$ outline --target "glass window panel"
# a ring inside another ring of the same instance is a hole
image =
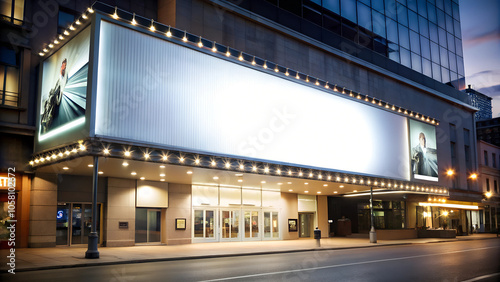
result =
[[[271,236],[271,213],[269,212],[264,212],[264,237],[266,238],[270,238]]]
[[[429,38],[433,41],[437,43],[439,42],[438,32],[438,28],[437,25],[433,24],[434,23],[429,23]]]
[[[447,34],[447,41],[448,49],[453,52],[457,52],[455,50],[455,38],[452,34],[448,33]]]
[[[323,15],[323,27],[337,34],[341,35],[341,24],[339,19],[328,16],[324,14]]]
[[[353,0],[341,0],[341,15],[345,18],[355,23],[357,22],[356,17],[356,2]]]
[[[442,82],[445,83],[449,83],[450,81],[450,74],[449,70],[443,67],[441,67],[441,72]]]
[[[431,61],[430,61],[426,59],[422,59],[422,73],[427,76],[430,77],[432,77],[432,66]]]
[[[255,211],[252,211],[251,214],[251,219],[252,233],[252,237],[257,238],[255,237],[259,237],[259,212]]]
[[[372,10],[373,22],[373,32],[385,38],[386,38],[386,34],[385,19],[384,15],[375,11],[376,10]]]
[[[424,37],[421,36],[420,38],[421,50],[421,55],[425,58],[430,60],[431,59],[430,50],[430,43],[428,39]]]
[[[442,47],[440,47],[440,52],[441,66],[444,67],[448,68],[449,66],[448,57],[448,53],[446,49]]]
[[[8,48],[4,46],[0,46],[0,62],[11,65],[17,66],[17,58],[15,50]]]
[[[319,0],[308,0],[318,5],[321,5],[321,2],[323,1]]]
[[[358,12],[357,10],[358,16],[358,24],[362,27],[366,28],[366,29],[371,31],[372,30],[371,17],[371,11],[369,7],[361,3],[358,3]]]
[[[411,58],[410,51],[404,48],[400,48],[400,50],[401,64],[410,68],[411,68]]]
[[[241,205],[241,189],[235,188],[225,188],[221,187],[220,190],[220,205],[223,206],[234,206]]]
[[[12,92],[8,94],[16,94],[18,93],[19,81],[19,72],[17,68],[13,67],[7,67],[6,70],[6,78],[5,91],[8,92]]]
[[[242,191],[243,205],[248,206],[253,206],[260,207],[261,205],[261,192],[260,190],[246,189],[242,189]]]
[[[58,18],[58,26],[63,28],[67,27],[74,22],[75,18],[75,16],[71,14],[61,11],[59,11]]]
[[[457,38],[455,38],[455,43],[456,51],[457,55],[462,56],[463,56],[462,42],[463,41]]]
[[[199,238],[203,237],[203,225],[204,220],[203,216],[204,212],[203,210],[195,210],[194,213],[194,236],[195,238]]]
[[[461,35],[461,29],[460,22],[456,20],[454,20],[454,35],[461,39],[462,38]]]
[[[438,9],[437,10],[437,22],[438,26],[444,29],[446,28],[446,26],[445,13],[442,11]]]
[[[321,12],[317,11],[311,7],[303,6],[303,18],[304,18],[316,24],[321,26],[322,24],[322,16]]]
[[[385,0],[385,15],[395,20],[397,20],[396,5],[396,1],[394,0]]]
[[[422,72],[421,65],[421,58],[418,54],[411,52],[412,69],[418,72]]]
[[[418,32],[418,27],[419,23],[418,22],[418,17],[416,13],[414,12],[409,10],[408,13],[408,17],[409,25],[410,29],[411,29]]]
[[[16,19],[23,20],[24,18],[24,0],[17,0],[15,1],[14,14],[14,18]],[[6,2],[10,2],[12,1],[8,1]]]
[[[434,63],[439,64],[440,62],[439,51],[439,47],[436,43],[432,42],[430,43],[431,49],[431,58]]]
[[[5,77],[3,76],[5,76],[5,72],[6,66],[0,65],[0,94],[4,95],[3,94]],[[2,98],[1,96],[0,98]]]
[[[272,215],[272,226],[273,238],[278,238],[279,236],[279,223],[278,214],[277,212],[273,212]]]
[[[420,16],[419,17],[419,33],[424,36],[428,38],[429,38],[429,32],[428,21],[424,18]]]
[[[136,208],[135,229],[135,242],[138,243],[146,243],[148,238],[147,235],[148,231],[147,220],[148,216],[147,212],[148,212],[147,208]],[[75,209],[73,209],[73,212],[75,212]]]
[[[337,14],[340,15],[340,9],[339,0],[323,0],[323,6],[324,8]]]
[[[366,4],[364,5],[370,6],[371,5],[370,0],[359,0],[357,1]]]
[[[436,7],[433,5],[429,4],[427,5],[428,15],[428,20],[434,23],[437,23]]]
[[[436,6],[440,9],[444,11],[444,0],[436,0]]]
[[[400,46],[401,46],[408,49],[410,48],[409,35],[409,33],[408,28],[405,27],[401,25],[398,26],[399,34]]]
[[[397,25],[396,21],[393,20],[389,18],[386,18],[387,36],[388,41],[391,43],[399,44],[398,43],[398,32]]]
[[[438,28],[439,40],[439,45],[443,47],[447,48],[447,35],[445,30],[441,28]]]
[[[0,14],[4,15],[8,17],[11,17],[12,15],[12,0],[2,0],[0,3]]]
[[[446,30],[451,33],[455,32],[454,31],[454,25],[452,17],[448,15],[445,16],[446,22]]]
[[[464,62],[462,57],[458,56],[457,57],[457,66],[458,74],[462,76],[464,76]]]
[[[432,63],[433,78],[438,81],[441,82],[442,82],[441,77],[441,73],[440,66],[438,64]]]
[[[456,55],[450,51],[448,51],[448,56],[449,60],[450,70],[454,72],[457,72]]]
[[[216,187],[204,186],[197,186],[193,185],[192,188],[192,198],[193,206],[208,205],[216,206],[219,204],[218,197],[218,188]]]
[[[398,3],[397,2],[397,7],[398,23],[402,24],[406,26],[408,26],[408,15],[407,8],[402,5]]]
[[[452,7],[451,0],[444,0],[444,10],[447,14],[452,15]]]
[[[205,238],[213,238],[214,236],[215,222],[214,218],[215,212],[211,210],[207,210],[206,212],[205,210]]]
[[[392,43],[388,44],[388,54],[390,59],[394,61],[399,63],[400,61],[399,46],[396,44],[390,44]]]
[[[384,1],[382,0],[376,0],[372,1],[372,8],[380,12],[380,13],[384,13]]]
[[[418,8],[418,14],[422,15],[423,17],[427,17],[427,2],[425,1],[419,0],[418,2],[417,0]]]
[[[411,51],[416,53],[420,55],[420,37],[417,32],[411,31],[410,32],[410,41]]]
[[[459,7],[457,3],[452,3],[452,15],[454,19],[459,20],[460,18],[459,11]]]
[[[407,7],[412,10],[416,12],[417,10],[417,6],[416,2],[418,1],[415,0],[407,0]]]
[[[407,6],[407,0],[397,0],[398,2],[406,6]]]
[[[452,71],[450,71],[450,76],[451,74],[450,81],[451,83],[454,88],[458,89],[459,87],[458,77],[457,73],[456,73]]]

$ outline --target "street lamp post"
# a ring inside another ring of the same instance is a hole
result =
[[[93,173],[92,201],[92,212],[91,231],[88,237],[88,249],[85,254],[85,258],[92,259],[99,258],[98,243],[98,235],[96,231],[97,215],[97,197],[98,175],[98,156],[94,156]]]

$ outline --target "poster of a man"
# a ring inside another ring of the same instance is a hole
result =
[[[411,166],[414,177],[418,179],[433,180],[437,181],[438,175],[438,169],[435,131],[434,126],[411,120],[410,123],[411,156]]]
[[[43,110],[41,122],[41,129],[42,133],[46,132],[50,126],[55,116],[57,116],[59,108],[67,81],[68,81],[67,63],[67,59],[65,57],[61,64],[59,75],[59,77],[54,87],[50,91],[48,96],[43,105]]]

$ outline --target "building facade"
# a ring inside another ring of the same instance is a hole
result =
[[[31,40],[33,64],[32,89],[26,96],[33,101],[34,150],[27,159],[31,192],[28,245],[34,247],[86,244],[92,221],[97,222],[100,244],[107,246],[127,246],[146,243],[178,244],[219,241],[276,240],[310,237],[317,225],[325,236],[367,233],[371,224],[369,198],[373,191],[374,224],[383,240],[385,230],[400,230],[400,238],[417,236],[417,229],[449,227],[458,230],[459,235],[470,233],[478,220],[481,191],[470,175],[477,172],[474,113],[476,109],[467,104],[467,96],[458,90],[463,87],[463,67],[457,2],[453,1],[388,1],[382,6],[356,1],[198,1],[154,1],[86,4],[76,1],[54,6],[58,13],[49,19],[50,31]],[[93,219],[91,213],[93,175],[97,176],[98,217]],[[26,11],[38,11],[31,1]]]
[[[482,141],[478,141],[479,171],[479,181],[481,189],[480,190],[484,196],[482,201],[484,209],[484,222],[479,222],[481,223],[478,227],[478,232],[492,232],[498,230],[500,216],[498,211],[499,201],[499,191],[498,184],[500,180],[499,156],[500,152],[500,147]]]
[[[491,102],[492,98],[481,93],[471,88],[470,84],[465,90],[465,91],[469,97],[469,103],[473,106],[479,109],[477,113],[475,115],[476,121],[480,121],[492,119],[492,107]]]

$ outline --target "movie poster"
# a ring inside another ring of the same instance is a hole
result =
[[[414,120],[409,120],[410,144],[410,153],[412,173],[415,179],[420,179],[434,181],[438,181],[438,170],[436,133],[434,125],[432,125]]]
[[[74,124],[82,124],[85,120],[87,83],[90,42],[90,28],[87,28],[68,42],[60,49],[43,62],[43,73],[41,90],[40,113],[39,136],[41,141],[51,132],[58,131],[63,131]]]

